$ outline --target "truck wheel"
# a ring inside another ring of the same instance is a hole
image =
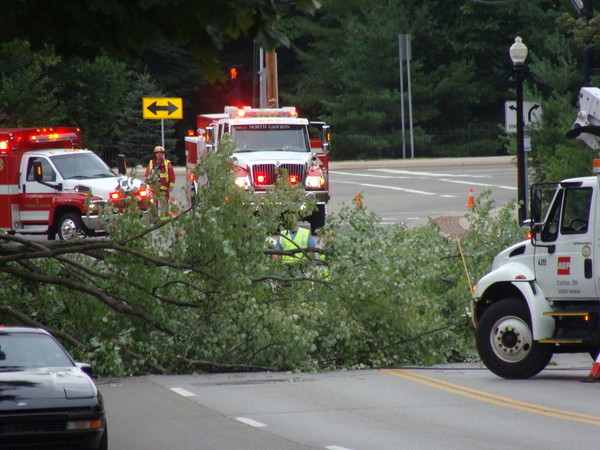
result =
[[[57,233],[60,240],[68,240],[76,238],[77,236],[81,237],[85,237],[87,233],[80,216],[76,213],[71,212],[65,214],[59,219],[57,229]]]
[[[316,211],[307,219],[310,224],[311,228],[311,234],[315,234],[317,230],[325,225],[326,217],[326,209],[325,205],[318,205]]]
[[[524,379],[534,376],[546,367],[553,355],[552,348],[548,345],[538,343],[533,340],[528,307],[524,302],[514,298],[508,298],[493,304],[485,311],[479,322],[476,332],[476,341],[478,352],[483,362],[490,371],[501,377],[509,379]]]

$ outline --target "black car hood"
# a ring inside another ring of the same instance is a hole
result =
[[[0,410],[12,409],[16,407],[26,407],[32,402],[36,403],[41,400],[61,400],[65,401],[97,397],[96,387],[89,377],[78,368],[74,367],[65,368],[38,368],[8,369],[0,369]]]

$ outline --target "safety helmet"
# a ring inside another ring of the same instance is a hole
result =
[[[154,150],[154,153],[164,153],[165,151],[164,147],[160,146],[156,146]]]

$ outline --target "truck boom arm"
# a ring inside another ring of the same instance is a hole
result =
[[[576,139],[580,140],[593,149],[600,150],[600,89],[593,87],[585,87],[580,90],[579,98],[579,112],[571,130],[565,136],[570,139]]]

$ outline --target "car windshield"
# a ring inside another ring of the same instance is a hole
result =
[[[236,142],[237,146],[237,152],[274,151],[310,152],[310,149],[306,127],[302,125],[278,124],[253,124],[251,125],[237,125],[232,128],[232,135]]]
[[[31,333],[7,333],[0,331],[0,371],[4,370],[28,368],[53,367],[70,367],[74,366],[73,362],[59,344],[51,337],[45,334]]]
[[[51,156],[52,161],[58,171],[64,179],[84,179],[97,178],[116,177],[114,173],[96,154],[82,150],[71,153]]]

